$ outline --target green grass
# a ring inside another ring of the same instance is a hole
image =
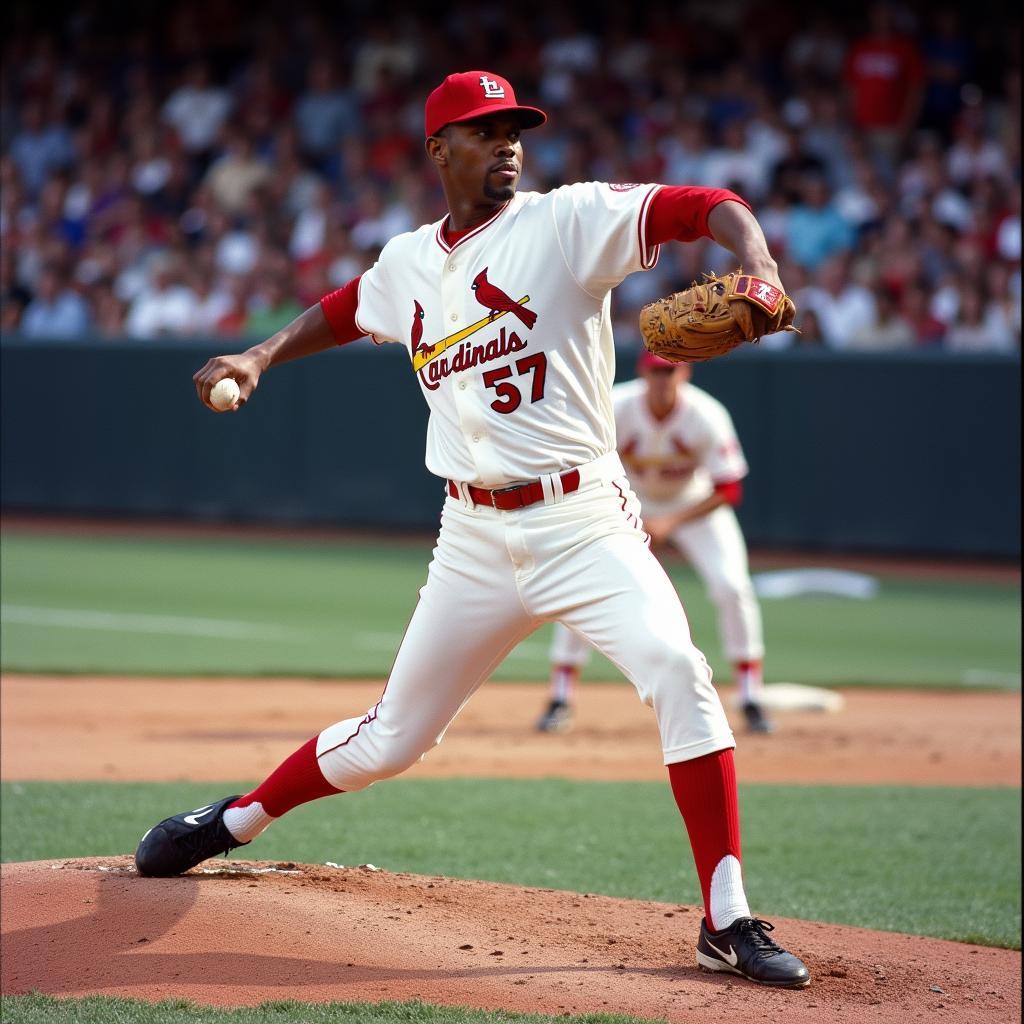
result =
[[[482,879],[632,898],[700,904],[700,893],[682,825],[666,783],[594,783],[560,780],[398,779],[362,792],[302,806],[275,824],[241,857],[355,865],[368,862],[388,870]],[[756,914],[794,917],[1020,948],[1020,790],[1007,788],[845,787],[741,786],[745,876]],[[1,851],[4,861],[128,853],[152,822],[226,793],[246,791],[248,783],[207,785],[8,783],[2,787]]]
[[[192,674],[274,674],[351,677],[386,675],[424,579],[430,555],[429,544],[358,541],[311,542],[77,537],[8,531],[2,539],[3,669],[30,672]],[[878,597],[870,601],[806,598],[764,602],[768,679],[827,685],[849,684],[959,686],[971,681],[1020,688],[1020,595],[1016,585],[925,581],[886,575]],[[692,570],[668,565],[686,606],[696,640],[709,657],[717,678],[728,679],[731,671],[719,654],[715,614]],[[517,648],[495,674],[498,679],[544,679],[550,628],[545,627]],[[590,679],[622,679],[615,668],[598,656],[584,675]]]
[[[218,1010],[182,1001],[168,1001],[152,1004],[130,1000],[96,997],[61,1001],[42,994],[0,999],[0,1019],[6,1024],[337,1024],[509,1024],[637,1024],[641,1018],[611,1014],[562,1015],[554,1016],[433,1006],[419,1002],[349,1003],[310,1004],[294,1002],[268,1002],[257,1007],[228,1010]],[[644,1024],[657,1024],[645,1018]]]

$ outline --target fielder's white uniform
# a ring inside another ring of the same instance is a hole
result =
[[[646,383],[640,379],[617,385],[613,390],[614,410],[620,455],[646,515],[653,519],[675,514],[708,498],[716,485],[742,480],[749,470],[730,415],[722,403],[690,382],[680,382],[674,409],[662,421],[654,417],[646,400]],[[724,504],[701,518],[677,527],[668,539],[692,563],[717,608],[723,653],[732,662],[760,662],[764,654],[761,612],[750,578],[746,545],[733,508]],[[590,645],[579,635],[556,625],[550,656],[553,664],[581,666],[589,659]]]
[[[694,645],[676,590],[649,548],[637,501],[616,452],[611,390],[615,370],[609,292],[627,274],[654,266],[659,251],[645,242],[645,214],[658,185],[632,186],[580,183],[542,194],[522,192],[450,247],[439,223],[393,238],[360,281],[356,322],[373,340],[406,345],[430,410],[425,461],[430,471],[449,482],[440,532],[427,577],[380,702],[365,716],[337,723],[320,734],[317,747],[320,768],[330,785],[349,792],[405,770],[436,744],[465,701],[516,645],[546,621],[563,621],[619,666],[657,716],[666,765],[735,746],[706,659]],[[510,512],[473,502],[468,485],[493,489],[539,479],[544,501]]]

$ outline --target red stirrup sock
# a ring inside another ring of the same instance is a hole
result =
[[[750,916],[743,891],[740,867],[741,854],[738,800],[733,752],[730,748],[687,761],[670,764],[668,768],[673,795],[686,826],[701,887],[708,927],[717,931],[728,926],[739,917]]]
[[[250,793],[238,798],[224,813],[224,822],[229,831],[240,841],[247,842],[264,830],[273,819],[304,803],[341,792],[327,782],[320,770],[316,753],[318,736],[314,736],[284,761],[269,777]]]

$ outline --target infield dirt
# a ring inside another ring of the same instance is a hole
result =
[[[139,879],[128,856],[10,864],[2,866],[3,993],[38,991],[64,996],[99,993],[147,999],[185,998],[211,1006],[249,1005],[272,999],[369,1001],[396,999],[549,1013],[620,1012],[690,1024],[743,1020],[801,1024],[888,1024],[894,1020],[999,1023],[1020,1020],[1021,955],[1017,952],[811,922],[776,920],[787,945],[807,958],[814,980],[806,991],[779,991],[697,971],[692,949],[702,911],[695,907],[370,870],[231,860],[171,880]],[[3,779],[198,780],[262,776],[319,728],[376,702],[381,684],[282,680],[54,679],[9,676],[2,679]],[[781,712],[775,737],[737,735],[740,781],[940,784],[1020,786],[1020,694],[847,690],[844,712]],[[530,727],[543,702],[543,687],[496,684],[482,688],[413,776],[559,776],[600,779],[664,779],[653,718],[626,686],[592,686],[583,691],[576,728],[565,736],[539,736]]]
[[[3,729],[0,774],[5,780],[200,781],[264,777],[298,746],[327,725],[370,709],[381,696],[381,682],[325,682],[294,679],[217,679],[53,677],[5,675],[0,690]],[[779,732],[774,736],[745,735],[727,687],[722,695],[738,738],[737,767],[740,781],[793,784],[1021,785],[1020,692],[993,692],[845,689],[845,709],[838,713],[811,711],[777,713]],[[565,735],[539,735],[531,727],[545,704],[546,690],[537,684],[491,684],[480,688],[453,723],[442,744],[405,775],[411,778],[477,776],[520,778],[553,776],[606,781],[665,780],[655,719],[626,683],[583,686],[573,729]]]

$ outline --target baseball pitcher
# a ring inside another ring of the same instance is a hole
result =
[[[524,160],[523,132],[546,121],[544,112],[518,103],[510,82],[490,71],[471,71],[448,76],[427,98],[425,110],[425,154],[440,176],[449,211],[441,221],[391,239],[370,270],[324,298],[268,339],[242,353],[211,358],[193,377],[200,400],[209,407],[213,386],[231,376],[241,389],[232,410],[251,400],[263,374],[276,365],[369,335],[376,343],[403,345],[429,407],[425,463],[443,482],[444,504],[440,531],[426,580],[380,699],[373,707],[327,727],[294,752],[256,790],[165,819],[143,835],[135,856],[140,875],[170,876],[251,841],[276,818],[305,801],[359,790],[408,769],[438,742],[459,710],[513,648],[545,622],[562,621],[619,665],[656,716],[671,788],[688,831],[705,904],[696,953],[699,965],[775,986],[802,987],[810,982],[806,965],[772,940],[771,925],[752,916],[743,887],[733,735],[674,588],[649,547],[638,505],[616,450],[611,394],[614,366],[609,291],[628,274],[653,266],[662,243],[711,235],[734,254],[746,273],[784,295],[761,229],[745,202],[727,190],[591,182],[564,186],[545,194],[516,191]]]

